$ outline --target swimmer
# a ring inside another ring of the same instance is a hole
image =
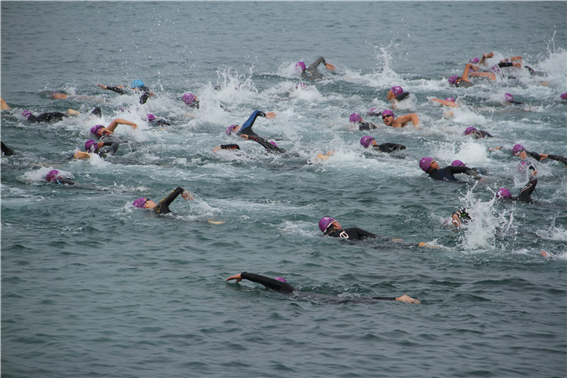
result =
[[[350,122],[358,125],[360,131],[365,131],[372,130],[377,128],[377,125],[374,124],[369,122],[364,122],[361,116],[357,113],[352,113],[349,118]]]
[[[16,154],[11,148],[9,148],[2,140],[1,145],[1,151],[3,155],[8,156],[12,156]]]
[[[399,102],[404,100],[409,97],[410,93],[408,92],[404,92],[402,87],[400,86],[395,86],[390,88],[387,95],[387,99],[391,102],[392,106],[392,107],[395,111]]]
[[[139,92],[139,91],[143,92],[140,98],[140,104],[145,104],[149,98],[156,94],[152,91],[150,91],[148,87],[144,84],[142,80],[137,79],[132,82],[130,86],[131,90],[135,92]],[[130,93],[125,89],[126,85],[110,86],[99,84],[96,85],[105,90],[110,90],[117,93],[121,94],[121,95]]]
[[[457,87],[461,87],[465,88],[472,87],[474,84],[469,80],[469,76],[474,77],[485,77],[493,81],[496,80],[496,76],[494,72],[471,72],[472,64],[468,63],[465,68],[461,77],[457,76],[451,76],[448,80],[450,84]]]
[[[72,109],[68,109],[67,113],[57,112],[51,112],[43,113],[37,116],[33,115],[32,111],[26,110],[22,111],[21,115],[25,117],[29,123],[38,123],[42,122],[49,123],[58,122],[67,117],[72,116],[76,116],[80,114],[80,113]]]
[[[382,119],[385,125],[396,128],[401,128],[406,127],[409,122],[411,122],[416,130],[420,129],[419,124],[419,118],[416,113],[412,113],[396,117],[395,116],[392,110],[387,109],[387,110],[382,111]]]
[[[183,102],[188,106],[192,108],[196,108],[198,109],[200,105],[199,106],[199,101],[197,97],[193,94],[188,92],[189,93],[185,93],[182,98]]]
[[[360,144],[365,148],[369,148],[371,145],[373,150],[375,150],[388,153],[400,151],[406,149],[406,146],[400,144],[394,143],[385,143],[378,145],[374,138],[370,136],[363,136],[360,141]]]
[[[522,189],[517,197],[512,197],[511,192],[506,188],[502,188],[497,191],[496,197],[505,200],[520,201],[529,203],[533,202],[531,195],[535,189],[538,181],[536,176],[537,171],[530,173],[534,176],[529,181]]]
[[[301,61],[297,63],[295,67],[301,71],[301,77],[307,80],[315,81],[323,78],[319,72],[317,68],[322,62],[326,69],[330,71],[335,71],[335,66],[326,62],[324,58],[320,57],[312,64],[307,68],[306,67],[305,63]]]
[[[509,93],[505,93],[504,96],[505,105],[506,104],[510,104],[521,105],[524,103],[516,101],[515,102],[513,95]]]
[[[565,164],[567,169],[567,158],[562,156],[549,154],[541,154],[529,151],[526,150],[524,146],[520,144],[515,144],[512,150],[512,154],[515,156],[519,156],[523,160],[527,159],[528,155],[537,161],[541,161],[547,159],[554,160]]]
[[[11,109],[7,103],[0,97],[0,105],[1,103],[0,109],[3,110],[11,110]]]
[[[164,198],[157,204],[150,199],[145,197],[139,198],[133,202],[133,205],[138,208],[153,209],[154,212],[158,214],[163,214],[172,213],[168,206],[181,194],[185,200],[193,200],[193,198],[189,192],[180,187],[176,187],[168,196]]]
[[[465,173],[477,179],[481,182],[485,182],[481,176],[475,171],[467,167],[462,167],[448,166],[442,169],[438,166],[440,165],[430,157],[424,157],[419,161],[419,165],[422,170],[429,175],[430,178],[437,180],[459,182],[453,175],[456,174]]]
[[[472,127],[467,127],[464,132],[465,137],[466,136],[470,135],[475,139],[494,137],[488,132],[483,130],[479,130],[474,127],[470,126]]]
[[[474,168],[469,168],[475,171],[479,174],[484,175],[488,175],[488,170],[484,168],[472,167]],[[460,160],[454,160],[451,164],[452,166],[457,167],[466,167],[466,164]]]
[[[55,183],[60,184],[74,185],[75,183],[74,181],[66,178],[60,175],[59,176],[59,171],[55,170],[52,170],[47,173],[46,177],[46,181]]]
[[[170,126],[171,124],[164,119],[157,119],[153,114],[149,113],[147,113],[146,116],[146,118],[149,124],[153,126]]]
[[[237,133],[237,135],[246,140],[252,140],[258,143],[264,147],[267,151],[271,153],[282,154],[286,152],[286,150],[277,146],[274,142],[269,142],[265,139],[256,134],[252,129],[252,127],[257,117],[260,116],[268,119],[272,119],[276,117],[276,113],[270,112],[266,113],[256,110],[251,115],[241,128],[239,125],[233,125],[229,126],[226,130],[226,134],[230,135],[233,133]]]
[[[234,275],[226,279],[227,281],[235,280],[237,284],[244,279],[253,282],[258,283],[269,289],[283,293],[290,294],[294,293],[298,294],[299,293],[309,298],[316,298],[337,303],[354,302],[372,302],[376,300],[380,300],[399,301],[409,303],[413,303],[420,304],[419,300],[412,298],[407,295],[403,295],[399,297],[375,297],[354,299],[335,297],[326,295],[311,293],[303,293],[291,286],[284,278],[280,277],[272,278],[252,273],[242,272],[242,273]]]
[[[455,101],[455,98],[451,97],[449,97],[444,100],[435,98],[431,99],[431,101],[437,102],[444,106],[452,107],[454,108],[458,107],[458,106]]]
[[[86,152],[80,151],[76,151],[72,157],[76,159],[89,159],[91,156],[91,154],[96,154],[103,158],[115,154],[119,146],[119,142],[111,141],[103,141],[97,142],[91,139],[86,141],[85,146]]]
[[[467,210],[463,208],[462,210],[456,211],[452,214],[451,221],[451,223],[457,227],[460,227],[463,223],[465,224],[470,222],[471,220],[470,216],[467,211]]]
[[[137,128],[137,124],[133,122],[122,119],[114,119],[107,128],[102,125],[96,125],[91,128],[90,131],[96,138],[100,140],[105,139],[110,139],[115,137],[114,131],[118,125],[122,124],[131,126],[135,131]]]
[[[235,144],[227,144],[223,145],[220,145],[216,147],[213,148],[213,153],[215,153],[222,149],[225,150],[240,150],[240,149],[239,145]]]
[[[330,217],[323,217],[319,222],[319,229],[327,236],[335,237],[339,237],[351,240],[362,240],[370,238],[378,238],[378,236],[374,234],[356,227],[352,227],[343,229],[339,222],[334,219]],[[395,239],[396,242],[400,239]]]

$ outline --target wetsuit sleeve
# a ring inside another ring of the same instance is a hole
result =
[[[480,133],[482,137],[493,137],[489,132],[482,130],[480,130],[479,133]]]
[[[265,139],[257,136],[249,136],[249,139],[254,141],[258,143],[264,147],[268,152],[272,153],[281,154],[286,152],[286,150],[282,148],[276,146],[270,143]]]
[[[244,272],[240,274],[243,280],[244,279],[257,283],[261,284],[266,287],[273,290],[287,293],[291,293],[295,290],[291,285],[285,282],[282,282],[275,279],[256,274]]]
[[[106,153],[115,154],[119,147],[120,142],[106,141],[103,143],[105,144],[103,145],[107,147],[105,150]]]
[[[474,170],[467,167],[459,167],[451,166],[444,169],[450,168],[449,169],[449,170],[452,175],[462,173],[472,176],[476,178],[480,178],[478,172],[474,171]]]
[[[252,127],[255,121],[258,116],[264,116],[265,118],[265,113],[257,110],[255,110],[243,125],[240,130],[238,134],[253,135],[257,135],[252,131]]]
[[[549,154],[547,158],[553,160],[560,162],[566,165],[567,167],[567,158],[562,156],[557,155],[553,155]]]
[[[159,214],[165,214],[171,212],[169,208],[169,206],[184,190],[183,188],[179,187],[178,187],[172,191],[169,195],[160,201],[158,205],[154,208],[154,211]]]
[[[147,101],[150,95],[150,93],[148,92],[144,92],[140,98],[140,104],[145,104]]]
[[[498,63],[498,65],[500,68],[505,67],[511,67],[515,64],[512,62],[502,62]]]
[[[59,112],[47,112],[49,113],[45,113],[38,115],[40,116],[35,117],[35,122],[57,122],[67,117],[67,115],[63,113]]]
[[[126,94],[127,92],[127,91],[123,89],[118,87],[108,86],[107,85],[106,89],[121,94]]]
[[[396,301],[396,297],[372,297],[372,299],[379,300],[385,300],[392,301]]]
[[[530,156],[536,160],[539,161],[541,160],[541,158],[539,154],[535,152],[531,152],[526,150],[525,152]]]
[[[306,69],[309,71],[313,71],[318,69],[317,68],[321,63],[326,64],[326,62],[324,58],[322,57],[320,57]]]
[[[395,97],[395,98],[397,101],[401,101],[407,98],[410,94],[409,92],[403,92],[403,93]]]
[[[15,152],[7,146],[3,143],[5,142],[1,142],[1,148],[2,154],[7,155],[5,156],[10,156],[15,155]]]
[[[224,145],[220,145],[221,149],[240,149],[240,147],[236,144],[228,144]]]
[[[532,202],[531,195],[535,189],[536,186],[538,181],[537,178],[534,177],[527,183],[521,191],[518,197],[518,200],[526,202]]]

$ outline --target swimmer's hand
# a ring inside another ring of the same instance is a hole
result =
[[[98,87],[102,87],[101,88],[106,90],[107,88],[107,86],[106,85],[98,84],[97,85]]]
[[[400,301],[408,303],[412,303],[419,304],[422,302],[420,300],[409,297],[411,296],[406,295],[402,295],[402,296],[396,298],[396,301]]]
[[[545,251],[541,251],[540,254],[544,257],[548,258],[552,258],[554,255],[550,253]]]
[[[276,113],[274,112],[269,112],[265,113],[265,118],[269,119],[273,119],[276,118]]]
[[[498,147],[492,148],[487,149],[492,152],[495,151],[502,149],[502,146]]]
[[[225,281],[236,280],[236,283],[240,282],[242,279],[241,274],[236,274],[238,275],[234,275],[226,279],[227,280]]]
[[[182,197],[186,200],[194,200],[190,193],[189,192],[185,190],[182,194]]]
[[[326,63],[325,66],[327,70],[331,71],[335,71],[335,65],[328,63]]]
[[[457,227],[459,227],[461,224],[459,217],[459,215],[455,213],[452,216],[452,223]]]
[[[441,247],[431,244],[434,242],[421,242],[417,245],[420,247],[433,248],[437,249]]]

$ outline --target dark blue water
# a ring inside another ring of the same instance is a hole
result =
[[[2,158],[2,377],[144,377],[263,376],[284,377],[564,377],[567,370],[566,248],[567,171],[561,163],[545,161],[538,165],[538,184],[533,204],[501,204],[493,195],[503,186],[516,195],[529,179],[509,150],[518,142],[537,152],[567,156],[567,106],[558,97],[566,91],[567,5],[563,2],[477,3],[413,2],[2,2],[2,97],[13,110],[2,112],[1,138],[19,155]],[[400,142],[409,148],[400,156],[371,153],[359,145],[363,133],[347,121],[353,111],[379,124],[381,119],[364,116],[368,108],[388,109],[387,90],[399,84],[413,96],[396,114],[419,113],[422,130],[381,128],[369,133],[379,142]],[[492,50],[498,58],[521,55],[524,63],[546,75],[533,77],[522,71],[516,79],[482,82],[470,89],[449,88],[447,77],[461,73],[467,60]],[[116,133],[129,142],[111,159],[65,160],[87,141],[91,126],[109,123],[117,117],[138,123],[139,130],[119,125]],[[489,169],[488,183],[444,183],[431,180],[417,166],[422,156],[433,156],[443,167],[455,159]],[[267,155],[261,146],[225,135],[227,125],[241,124],[256,109],[276,112],[275,120],[258,119],[253,129],[296,155],[291,157]],[[403,242],[369,241],[358,243],[323,237],[316,224],[322,216],[333,216],[345,227],[356,226],[388,238],[403,238]],[[192,192],[196,201],[175,200],[170,208],[179,215],[158,217],[130,205],[141,195],[158,201],[178,185]],[[250,282],[224,283],[227,277],[245,271],[282,278],[308,295],[285,296]],[[309,64],[322,55],[337,68],[334,74],[319,68],[327,80],[302,88],[294,66],[299,59]],[[102,91],[96,84],[126,85],[140,78],[157,94],[141,106],[137,96]],[[20,114],[25,108],[37,113],[72,109],[82,114],[53,124],[28,124]],[[460,230],[442,224],[453,211],[468,208],[475,221]],[[422,300],[421,304],[363,301],[370,296],[398,296],[404,294]],[[44,176],[54,168],[78,183],[72,187],[48,184]],[[461,105],[451,117],[429,99],[455,97]],[[476,141],[462,135],[468,125],[492,132],[494,139]],[[212,153],[213,146],[238,142],[244,154]],[[184,92],[196,93],[201,109],[188,109],[180,100]],[[149,125],[143,115],[150,112],[173,123],[162,128]],[[55,101],[48,96],[53,90],[83,97]],[[522,106],[503,106],[505,92],[512,93]],[[96,105],[102,108],[102,121],[87,116]],[[331,149],[336,153],[324,163],[314,157]],[[553,253],[553,259],[540,256],[541,250]],[[416,247],[422,241],[432,248]]]

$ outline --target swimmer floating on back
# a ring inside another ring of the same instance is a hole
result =
[[[226,279],[226,281],[235,280],[237,284],[243,279],[260,284],[272,290],[287,294],[297,293],[304,295],[309,298],[319,299],[336,303],[355,302],[370,302],[378,300],[399,301],[409,303],[413,303],[420,304],[419,300],[412,298],[407,295],[403,295],[399,297],[374,297],[354,299],[337,297],[326,295],[311,293],[302,293],[289,284],[284,278],[280,277],[272,278],[256,274],[245,272],[234,275]]]

